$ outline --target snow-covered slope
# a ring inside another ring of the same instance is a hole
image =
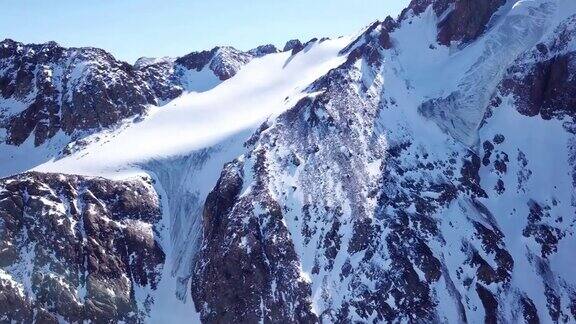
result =
[[[344,62],[346,57],[337,53],[350,42],[349,38],[343,37],[339,39],[310,44],[307,52],[293,56],[288,52],[273,54],[252,60],[234,77],[208,92],[193,92],[183,95],[164,106],[151,108],[143,120],[117,132],[110,132],[105,138],[84,149],[63,159],[43,164],[35,169],[45,171],[60,171],[69,173],[92,174],[102,174],[106,172],[116,172],[118,168],[125,168],[133,164],[144,163],[150,159],[170,157],[212,146],[237,133],[248,130],[255,131],[267,118],[275,116],[292,106],[303,96],[315,94],[302,93],[309,84],[333,68]],[[246,138],[238,138],[240,145]]]
[[[30,169],[40,172],[8,178],[1,184],[0,233],[20,233],[8,225],[24,209],[23,215],[73,219],[93,211],[82,203],[86,212],[68,212],[67,201],[85,201],[91,182],[116,187],[128,201],[135,199],[135,182],[150,198],[149,214],[161,210],[161,217],[145,218],[155,243],[142,246],[159,246],[164,257],[153,273],[153,286],[132,278],[102,284],[113,291],[124,284],[135,293],[105,304],[127,321],[280,322],[576,322],[576,281],[573,276],[574,226],[576,219],[574,129],[576,95],[576,4],[571,0],[414,0],[398,18],[374,23],[354,37],[288,43],[283,53],[267,48],[241,53],[223,48],[187,56],[188,79],[207,86],[148,109],[142,118],[124,120],[121,126],[95,133],[69,145],[64,155],[30,145],[0,147],[11,157],[0,157],[3,176]],[[46,302],[29,280],[40,270],[22,271],[30,254],[24,244],[1,270],[0,282],[15,299],[19,295],[24,315],[32,306],[44,316],[73,321],[70,311]],[[182,59],[140,60],[134,67],[142,72],[152,67],[173,76]],[[110,221],[129,234],[136,215],[111,213]],[[120,208],[105,190],[89,190],[101,208]],[[56,286],[80,295],[79,285],[64,278]],[[43,188],[39,193],[29,192],[12,183]],[[132,297],[136,306],[127,310],[122,303]],[[82,195],[59,189],[67,183]],[[243,64],[224,67],[220,58]],[[131,258],[120,264],[131,273]],[[210,80],[218,71],[230,77]],[[84,176],[53,176],[49,173],[79,174]],[[89,292],[80,306],[95,298]],[[31,157],[23,167],[17,158]],[[12,234],[2,244],[12,247]],[[86,224],[74,223],[73,228],[85,228]]]
[[[249,61],[279,51],[273,45],[266,45],[244,52],[228,47],[217,47],[209,51],[193,52],[178,58],[141,58],[133,66],[117,60],[105,51],[94,48],[63,48],[54,42],[27,45],[7,39],[0,43],[0,146],[5,153],[0,158],[1,168],[0,175],[16,174],[58,156],[65,155],[76,147],[85,145],[87,136],[100,132],[107,132],[139,120],[147,113],[150,106],[161,106],[184,93],[208,91],[234,75]]]

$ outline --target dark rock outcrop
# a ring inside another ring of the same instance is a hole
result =
[[[265,44],[267,45],[262,45],[248,51],[247,53],[255,57],[261,57],[266,55],[280,52],[280,50],[275,46],[271,44]]]
[[[416,16],[422,14],[427,8],[431,6],[437,16],[443,18],[438,24],[438,34],[437,39],[439,43],[448,46],[452,42],[470,43],[483,34],[490,20],[496,11],[507,2],[504,0],[487,0],[483,1],[473,0],[412,0],[408,7],[401,12],[399,19],[400,22],[408,18],[410,14]]]
[[[301,51],[304,47],[300,40],[296,39],[292,39],[294,40],[289,40],[285,45],[283,49],[284,52],[288,51],[292,51],[292,55],[294,55]]]
[[[519,112],[527,116],[534,116],[538,115],[542,118],[548,120],[554,118],[562,118],[565,116],[576,118],[576,79],[574,76],[574,71],[568,68],[576,63],[576,52],[572,52],[557,55],[529,64],[519,64],[515,65],[509,69],[510,77],[503,81],[502,88],[504,94],[513,94],[518,108]]]
[[[87,178],[57,174],[27,173],[13,177],[0,180],[0,288],[0,321],[32,323],[56,323],[58,317],[70,322],[92,321],[103,323],[121,321],[134,323],[143,321],[149,307],[136,300],[135,289],[145,293],[147,289],[155,290],[166,257],[157,240],[156,224],[160,221],[161,215],[158,198],[150,184],[140,180],[116,182],[99,178]]]
[[[316,321],[316,316],[311,312],[309,283],[300,278],[297,256],[290,240],[290,235],[282,220],[282,209],[270,196],[266,196],[264,201],[258,201],[258,195],[241,196],[244,175],[241,162],[236,161],[226,165],[216,186],[206,199],[204,214],[204,243],[199,253],[192,285],[192,293],[196,306],[200,311],[203,322],[211,323],[230,322],[257,322],[262,319],[267,322],[296,322],[307,323]],[[262,174],[261,181],[265,181],[265,163],[263,154],[259,154],[261,163],[255,167],[255,172]]]
[[[35,145],[40,145],[61,130],[68,135],[79,130],[97,129],[110,126],[127,117],[143,113],[147,104],[154,103],[154,96],[144,81],[137,76],[133,67],[126,63],[116,60],[107,52],[94,48],[63,48],[52,42],[38,45],[26,45],[9,40],[0,43],[0,68],[4,72],[0,76],[0,92],[3,98],[17,103],[13,109],[8,102],[0,107],[0,125],[8,129],[7,143],[17,145],[21,144],[33,133]]]
[[[447,45],[454,41],[459,42],[468,43],[474,40],[484,32],[489,21],[493,15],[500,7],[506,3],[506,0],[487,0],[483,1],[471,0],[459,0],[454,2],[454,7],[438,25],[439,30],[438,35],[438,40],[440,44]]]

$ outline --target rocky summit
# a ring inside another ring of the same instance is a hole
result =
[[[0,43],[0,192],[0,322],[5,323],[259,323],[576,323],[576,277],[573,273],[576,244],[576,1],[567,0],[415,0],[395,18],[387,17],[348,37],[288,41],[281,51],[269,44],[244,52],[225,45],[175,58],[141,58],[132,66],[97,48],[64,48],[55,43],[23,44],[8,39]]]

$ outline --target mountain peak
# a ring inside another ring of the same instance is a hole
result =
[[[287,41],[283,49],[284,52],[289,51],[293,51],[293,55],[294,54],[300,51],[303,47],[303,45],[301,41],[297,39],[293,39],[288,41]]]

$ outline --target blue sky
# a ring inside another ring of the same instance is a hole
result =
[[[313,37],[332,37],[353,33],[377,19],[381,20],[388,15],[395,17],[410,0],[191,0],[187,1],[117,0],[62,0],[56,1],[34,0],[4,0],[0,13],[0,39],[8,38],[27,43],[38,43],[54,40],[65,46],[92,46],[104,48],[119,58],[131,62],[142,56],[178,56],[197,50],[209,49],[217,45],[231,45],[245,50],[268,42],[282,47],[286,40],[296,38],[307,40]]]

